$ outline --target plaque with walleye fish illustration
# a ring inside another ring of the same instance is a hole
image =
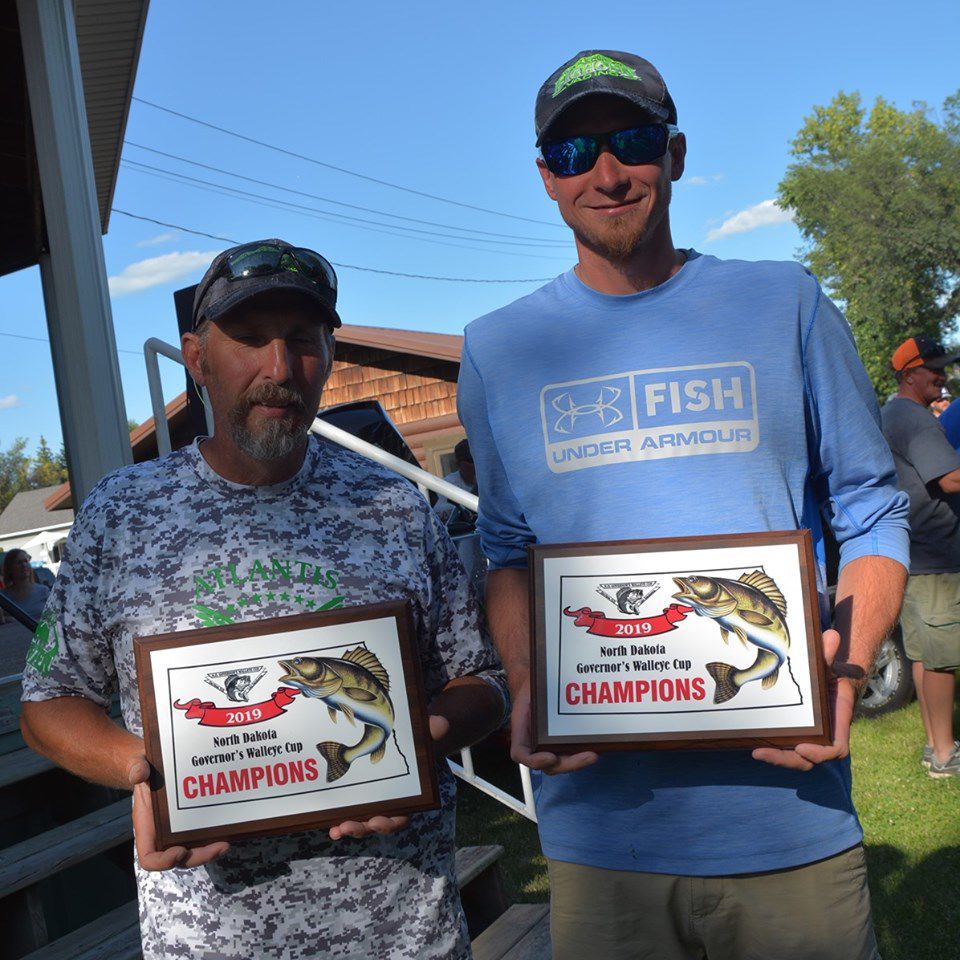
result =
[[[134,639],[147,756],[156,773],[150,785],[160,845],[227,840],[321,828],[380,815],[398,816],[438,807],[439,797],[411,610],[407,602],[392,602]]]
[[[821,633],[821,607],[809,530],[576,544],[530,546],[531,594],[531,690],[536,749],[558,752],[624,749],[795,746],[801,743],[830,744],[832,735]]]

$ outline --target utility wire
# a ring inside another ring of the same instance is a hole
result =
[[[422,225],[438,227],[449,230],[456,230],[504,240],[518,240],[533,241],[545,246],[558,247],[569,247],[569,241],[530,236],[494,232],[405,216],[378,209],[341,201],[241,174],[131,141],[126,139],[123,144],[160,156],[244,181],[358,211],[375,214]]]
[[[122,164],[142,172],[150,172],[189,183],[210,187],[245,197],[268,201],[303,210],[336,220],[387,228],[396,231],[402,231],[447,239],[513,246],[542,248],[542,244],[516,240],[494,240],[481,237],[465,237],[391,223],[324,210],[312,206],[248,191],[225,184],[215,182],[133,160],[123,159]],[[551,244],[550,249],[560,249]],[[266,184],[269,188],[275,185]],[[275,187],[282,190],[287,188]]]
[[[501,284],[518,283],[544,283],[555,278],[496,279],[452,277],[416,274],[393,271],[330,261],[335,267],[392,276],[439,281],[477,283]],[[242,242],[232,238],[214,235],[175,224],[136,214],[113,207],[111,212],[187,233],[236,244]]]
[[[478,206],[421,191],[370,176],[345,168],[259,140],[169,108],[137,96],[132,96],[133,100],[152,108],[216,131],[279,153],[376,184],[432,200],[501,217],[558,228],[562,228],[560,224],[521,216]]]
[[[0,331],[0,336],[5,337],[18,339],[49,344],[50,342],[48,339]],[[136,351],[118,348],[116,352],[141,357],[143,356],[142,351]]]
[[[201,190],[241,199],[259,205],[293,212],[309,217],[354,227],[363,230],[448,247],[454,247],[488,253],[509,253],[511,257],[521,257],[552,260],[569,259],[542,254],[525,253],[513,250],[505,251],[490,247],[477,247],[455,241],[464,239],[491,244],[514,242],[508,241],[494,241],[476,237],[452,237],[448,235],[395,224],[386,224],[323,210],[304,204],[243,190],[239,188],[197,178],[130,160],[121,160],[121,164],[137,172]],[[443,238],[439,240],[417,234],[426,234]],[[517,242],[517,246],[536,246]]]

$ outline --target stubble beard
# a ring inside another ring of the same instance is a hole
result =
[[[629,214],[610,220],[601,231],[587,226],[578,218],[565,218],[579,243],[603,259],[615,263],[627,262],[649,245],[654,234],[666,215],[671,197],[671,185],[669,181],[661,188],[662,192],[646,218],[642,219]]]

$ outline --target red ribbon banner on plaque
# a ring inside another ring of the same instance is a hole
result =
[[[241,726],[264,722],[280,716],[301,691],[295,688],[281,687],[274,693],[270,699],[259,703],[238,705],[226,708],[216,707],[212,701],[205,702],[195,698],[183,704],[178,701],[173,704],[175,708],[186,711],[185,718],[198,720],[200,725],[219,727]]]
[[[603,613],[584,607],[578,610],[564,609],[564,614],[575,618],[574,625],[588,628],[587,633],[604,637],[647,637],[659,635],[673,630],[694,608],[680,604],[671,604],[662,614],[652,617],[628,619],[608,619]]]

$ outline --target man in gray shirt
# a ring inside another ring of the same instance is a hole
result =
[[[182,338],[184,360],[193,379],[208,390],[215,426],[213,434],[158,460],[128,466],[105,477],[85,500],[70,534],[64,560],[23,673],[23,732],[29,745],[85,779],[134,791],[133,818],[144,960],[211,958],[226,960],[469,960],[471,954],[454,873],[455,785],[445,762],[437,764],[441,808],[407,817],[379,817],[281,836],[156,850],[132,638],[390,600],[410,601],[437,758],[481,738],[502,722],[507,706],[504,676],[481,624],[479,608],[450,538],[415,488],[395,473],[308,432],[333,363],[333,329],[339,326],[334,269],[317,253],[275,239],[233,247],[217,256],[197,290],[192,330]],[[118,691],[126,730],[112,723],[105,709]]]
[[[891,359],[899,390],[881,410],[883,431],[893,453],[901,487],[910,495],[911,567],[901,618],[905,649],[913,664],[913,672],[927,738],[922,761],[932,777],[960,777],[960,745],[952,738],[955,671],[960,665],[960,456],[948,441],[940,424],[928,409],[930,404],[939,398],[945,381],[944,368],[958,358],[948,355],[940,344],[925,337],[911,337],[898,347]]]

